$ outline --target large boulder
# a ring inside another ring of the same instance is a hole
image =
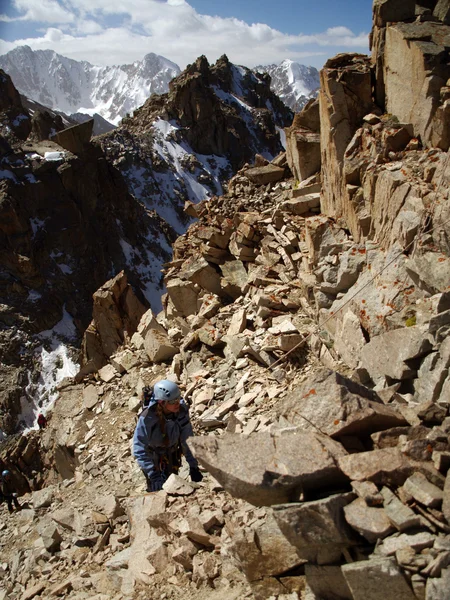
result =
[[[407,424],[403,416],[390,407],[384,405],[375,392],[333,371],[327,369],[323,369],[318,371],[314,378],[291,392],[280,404],[277,412],[294,425],[310,431],[318,431],[338,439],[355,434],[361,437],[369,436],[371,433],[392,427]]]
[[[381,598],[394,598],[397,600],[416,600],[416,596],[407,582],[405,577],[400,570],[395,559],[390,557],[373,557],[368,560],[356,562],[349,564],[343,565],[342,570],[346,582],[352,593],[353,600],[378,600]]]
[[[93,296],[93,319],[84,337],[82,346],[83,354],[83,365],[93,362],[96,368],[100,369],[125,341],[129,340],[136,331],[140,321],[147,309],[136,296],[132,287],[128,282],[125,272],[121,271],[118,275],[104,284]]]
[[[319,98],[321,129],[320,134],[322,173],[322,186],[321,209],[324,214],[335,219],[342,218],[348,222],[358,222],[358,205],[349,201],[347,191],[343,177],[344,156],[347,147],[357,129],[361,126],[363,117],[371,111],[373,106],[372,95],[372,77],[369,58],[362,55],[350,54],[341,54],[327,61],[320,73],[321,85]]]
[[[411,379],[417,376],[417,370],[413,365],[414,360],[422,357],[431,350],[431,342],[426,336],[428,326],[414,326],[394,330],[375,337],[361,349],[361,360],[358,371],[363,381],[367,380],[366,373],[374,383],[387,377],[393,380]]]
[[[323,499],[302,503],[295,503],[274,507],[274,515],[279,527],[290,543],[297,548],[300,556],[311,563],[324,564],[329,564],[339,560],[344,549],[356,544],[357,538],[345,521],[343,510],[356,496],[352,493],[345,493],[333,495]]]
[[[188,443],[199,462],[219,481],[226,491],[257,506],[266,506],[299,499],[301,493],[307,493],[312,490],[325,489],[343,483],[345,479],[336,465],[338,458],[347,455],[342,446],[325,435],[314,432],[304,432],[297,428],[291,428],[271,433],[267,432],[257,433],[246,436],[235,434],[228,434],[218,438],[207,436],[189,438]]]

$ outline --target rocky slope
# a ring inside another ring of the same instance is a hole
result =
[[[225,194],[185,208],[199,219],[174,243],[174,259],[165,268],[166,293],[161,314],[142,313],[121,274],[101,287],[95,295],[93,319],[83,343],[86,366],[109,348],[108,365],[63,383],[47,429],[2,445],[0,466],[10,468],[20,489],[43,488],[21,496],[28,508],[9,517],[2,506],[1,542],[4,597],[133,598],[246,598],[377,600],[388,598],[447,600],[450,581],[449,266],[449,167],[443,116],[448,65],[430,65],[429,56],[440,52],[429,37],[409,43],[409,24],[429,22],[448,28],[443,3],[411,4],[377,0],[374,5],[374,30],[384,41],[370,59],[350,54],[330,60],[322,70],[319,102],[308,105],[287,131],[287,158],[294,178],[284,180],[283,157],[244,166],[229,183]],[[157,494],[142,494],[143,482],[129,451],[142,387],[165,375],[179,382],[189,403],[197,435],[189,442],[205,471],[205,481],[196,486],[174,476]],[[429,82],[436,67],[441,87],[428,86],[429,126],[415,113],[413,122],[403,122],[373,95],[373,70],[382,64],[384,91],[397,79],[385,57],[400,50],[406,62],[415,58],[415,76]],[[313,168],[319,143],[319,168],[307,179],[303,173]]]
[[[5,104],[2,116],[2,187],[4,223],[2,240],[4,341],[2,353],[8,375],[0,428],[10,434],[16,426],[16,417],[27,401],[43,403],[40,391],[46,384],[39,376],[39,363],[44,360],[42,344],[58,346],[65,341],[75,344],[88,324],[92,309],[92,293],[111,276],[125,270],[142,303],[159,311],[162,291],[161,267],[171,256],[170,244],[177,234],[183,233],[191,219],[182,211],[185,201],[199,202],[222,190],[222,182],[257,151],[272,157],[281,147],[275,124],[289,123],[290,113],[270,91],[267,82],[235,67],[224,59],[211,69],[202,59],[174,82],[171,94],[148,101],[133,119],[126,120],[122,127],[89,144],[89,123],[60,133],[65,126],[61,116],[32,105],[32,111],[24,107],[9,77],[4,75]],[[195,96],[195,88],[198,96],[195,115],[188,109]],[[201,95],[201,86],[208,90],[209,97]],[[206,118],[209,110],[215,118]],[[196,120],[196,113],[206,116]]]
[[[150,97],[134,114],[133,118],[125,119],[119,129],[97,139],[108,158],[121,172],[134,196],[169,222],[179,234],[186,230],[187,219],[183,209],[185,200],[197,202],[223,192],[223,186],[234,173],[247,162],[252,161],[257,152],[270,160],[282,150],[279,130],[292,122],[292,112],[270,91],[268,77],[255,75],[248,69],[231,64],[225,55],[213,65],[209,65],[205,57],[201,57],[171,82],[169,93]]]

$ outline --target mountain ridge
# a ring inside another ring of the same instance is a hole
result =
[[[89,114],[96,112],[115,125],[128,113],[141,104],[153,93],[161,93],[167,91],[169,81],[181,72],[180,67],[163,57],[150,52],[142,60],[131,64],[111,67],[97,67],[86,61],[76,61],[63,56],[51,50],[40,50],[34,51],[28,46],[21,46],[0,57],[0,67],[9,74],[18,90],[23,94],[40,103],[68,114],[80,112]]]
[[[146,54],[142,60],[129,64],[101,67],[93,65],[89,62],[70,59],[51,50],[33,50],[28,46],[20,46],[0,57],[0,67],[9,74],[19,92],[31,100],[68,115],[76,113],[86,113],[92,116],[96,113],[114,125],[118,124],[122,118],[129,117],[134,110],[143,104],[152,93],[160,94],[168,92],[170,81],[181,73],[181,69],[169,59],[153,53]],[[286,59],[281,63],[255,67],[252,71],[256,73],[269,73],[272,81],[271,88],[290,109],[299,111],[311,97],[315,97],[319,82],[318,70]]]

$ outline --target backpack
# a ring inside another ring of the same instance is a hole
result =
[[[142,392],[143,394],[143,399],[142,410],[147,409],[153,397],[153,387],[151,386],[147,386],[145,387],[144,387]]]

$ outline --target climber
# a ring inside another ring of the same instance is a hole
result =
[[[177,473],[181,463],[181,456],[183,453],[190,467],[191,481],[200,482],[203,478],[196,461],[186,443],[187,438],[193,435],[192,426],[189,417],[188,408],[181,396],[180,388],[173,382],[168,380],[162,380],[155,384],[148,407],[143,410],[139,417],[135,430],[133,440],[133,454],[147,479],[147,491],[152,492],[159,491],[170,474]]]
[[[13,512],[13,502],[16,510],[21,510],[21,507],[17,499],[18,495],[16,491],[11,477],[11,473],[7,470],[2,471],[2,475],[0,487],[0,501],[6,500],[8,507],[9,513]]]
[[[39,427],[39,429],[43,429],[46,427],[47,421],[46,417],[41,413],[40,412],[37,419],[37,423]]]

